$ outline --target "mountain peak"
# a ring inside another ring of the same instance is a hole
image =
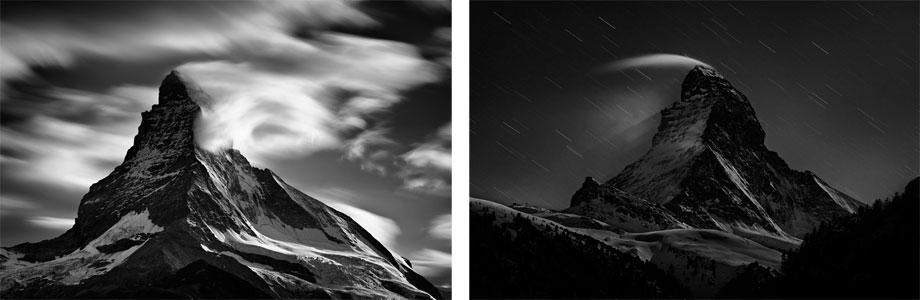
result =
[[[596,187],[600,185],[592,176],[586,176],[584,182],[582,186],[585,187]]]
[[[681,95],[686,98],[687,97],[695,94],[699,94],[723,88],[732,88],[731,84],[718,72],[712,67],[701,65],[697,65],[688,72],[682,84],[682,91]]]
[[[580,189],[575,193],[570,201],[570,206],[575,206],[594,197],[599,192],[600,185],[593,177],[587,176],[584,181]]]
[[[188,102],[194,103],[190,97],[188,91],[188,87],[185,80],[183,79],[178,71],[172,70],[163,80],[159,88],[159,104],[165,105],[172,104],[185,104]]]
[[[681,99],[662,111],[662,119],[659,129],[659,135],[673,141],[685,142],[692,141],[706,141],[718,144],[732,143],[754,147],[762,147],[765,135],[753,108],[746,96],[739,91],[724,77],[714,69],[708,66],[699,65],[689,71],[682,84]]]
[[[123,163],[103,179],[95,183],[81,200],[74,226],[57,238],[0,250],[0,257],[22,258],[27,264],[13,263],[0,266],[0,285],[4,286],[3,296],[7,298],[73,297],[83,295],[103,298],[144,296],[196,298],[220,298],[229,295],[267,295],[273,298],[397,298],[422,299],[441,298],[438,289],[411,268],[407,260],[401,259],[352,219],[291,186],[270,170],[253,168],[241,153],[234,150],[210,152],[198,147],[194,140],[195,123],[201,109],[196,102],[209,99],[208,95],[174,70],[161,83],[158,103],[142,114],[141,124]],[[199,288],[197,279],[208,283]]]
[[[159,89],[158,104],[153,105],[151,109],[142,113],[142,121],[134,140],[133,146],[129,150],[125,158],[126,162],[136,158],[140,152],[146,156],[153,154],[167,156],[180,156],[185,157],[194,155],[195,144],[194,139],[194,124],[200,112],[200,108],[190,96],[188,84],[177,71],[171,71],[163,80]]]
[[[725,78],[716,70],[710,66],[702,65],[695,65],[690,71],[686,77],[694,76],[698,76],[713,77],[723,79]]]
[[[697,66],[690,70],[682,84],[681,98],[661,112],[661,121],[648,152],[637,161],[629,165],[617,176],[605,183],[604,187],[614,187],[649,201],[667,206],[683,222],[695,227],[721,229],[726,226],[753,226],[786,239],[787,235],[800,236],[833,217],[850,213],[859,203],[809,173],[792,170],[779,156],[764,146],[765,133],[749,100],[717,71],[707,66]]]

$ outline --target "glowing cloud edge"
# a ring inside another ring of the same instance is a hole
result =
[[[661,53],[657,54],[651,54],[636,56],[615,61],[607,64],[598,69],[602,72],[612,72],[641,67],[693,67],[697,65],[702,65],[708,67],[713,67],[708,64],[696,59],[690,57],[674,54]]]

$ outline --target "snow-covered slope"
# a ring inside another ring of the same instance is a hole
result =
[[[499,224],[512,223],[516,217],[521,217],[526,218],[528,222],[543,230],[552,230],[556,228],[565,228],[565,226],[554,221],[517,210],[513,208],[498,203],[483,199],[474,198],[470,198],[470,204],[472,208],[477,211],[486,211],[490,213],[494,216],[494,223]]]
[[[676,280],[654,264],[595,238],[553,221],[486,200],[472,198],[470,204],[471,234],[471,296],[475,298],[684,298],[689,294]],[[538,213],[568,221],[574,220],[568,214],[546,211]],[[595,226],[603,223],[595,221],[585,224]],[[529,210],[518,205],[518,209]]]
[[[652,203],[663,205],[669,213],[662,218],[674,218],[684,225],[727,231],[755,231],[770,235],[778,239],[793,241],[811,231],[821,223],[835,217],[852,213],[863,204],[835,189],[812,173],[793,170],[775,153],[764,146],[765,134],[747,98],[718,73],[709,67],[697,66],[688,73],[682,85],[681,99],[662,112],[660,125],[649,150],[642,158],[626,167],[621,173],[603,184],[595,187],[586,186],[577,192],[569,210],[595,211],[602,210],[613,211],[612,207],[620,207],[625,194]],[[609,203],[610,208],[579,208],[591,204],[592,200]],[[679,228],[671,224],[661,224],[666,228]],[[609,220],[600,216],[592,216],[602,220]],[[586,194],[585,189],[597,191]]]
[[[350,218],[293,188],[269,170],[255,168],[237,151],[230,149],[211,153],[200,148],[194,142],[194,122],[200,110],[196,103],[203,94],[174,71],[162,82],[158,104],[144,114],[137,136],[123,163],[108,176],[92,186],[81,202],[75,226],[60,237],[37,243],[26,243],[3,250],[0,271],[0,295],[6,297],[220,297],[307,297],[434,298],[441,297],[433,286],[413,271],[405,259],[396,256]]]
[[[604,222],[588,217],[572,213],[562,212],[552,210],[540,207],[533,206],[525,204],[516,204],[516,203],[509,206],[515,210],[555,222],[568,227],[588,228],[615,231],[618,229]]]
[[[617,233],[603,230],[579,228],[570,228],[571,230],[590,236],[624,252],[633,254],[645,261],[649,261],[676,278],[698,297],[710,297],[720,290],[727,282],[743,271],[748,264],[754,263],[778,270],[781,262],[781,252],[740,236],[718,230],[702,229],[676,229],[638,233]]]
[[[704,229],[676,229],[640,232],[636,233],[625,232],[600,221],[574,214],[518,205],[508,207],[485,200],[472,198],[470,203],[474,210],[482,211],[486,210],[495,215],[495,224],[513,224],[514,218],[524,218],[537,227],[550,232],[562,230],[574,236],[589,237],[620,251],[654,264],[660,269],[673,276],[686,286],[698,297],[708,297],[713,295],[725,284],[743,270],[749,264],[754,263],[778,270],[781,260],[781,252],[742,236],[718,230]]]
[[[689,226],[675,218],[663,205],[647,201],[629,194],[615,187],[607,185],[599,185],[592,177],[587,177],[583,185],[573,196],[570,202],[574,204],[563,212],[589,217],[602,221],[612,226],[618,230],[629,232],[640,232],[673,228],[688,228]]]

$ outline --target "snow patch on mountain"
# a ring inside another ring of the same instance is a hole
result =
[[[316,246],[329,249],[335,248],[340,249],[348,249],[341,244],[331,241],[326,235],[323,230],[315,228],[295,228],[281,221],[262,212],[260,212],[252,221],[253,229],[263,235],[276,240]]]
[[[14,258],[22,258],[21,253],[3,263],[3,272],[0,276],[0,289],[5,289],[14,283],[21,284],[37,278],[58,282],[65,285],[73,285],[78,284],[84,280],[107,272],[121,264],[146,242],[147,237],[144,235],[154,234],[163,230],[163,228],[152,223],[149,218],[149,212],[145,211],[140,213],[130,212],[124,216],[107,231],[82,248],[52,260],[38,263],[24,263]],[[133,245],[126,249],[114,251],[102,251],[108,247],[114,247],[121,242]]]
[[[594,238],[623,252],[634,254],[644,261],[651,261],[665,246],[672,247],[694,253],[699,256],[708,258],[714,261],[732,266],[742,266],[754,262],[773,268],[778,269],[781,259],[781,252],[746,238],[718,230],[702,229],[676,229],[635,233],[618,233],[602,229],[568,228],[572,230]]]
[[[751,192],[746,181],[735,167],[718,152],[710,148],[710,149],[732,182],[757,209],[761,217],[769,223],[773,230],[774,230],[782,235],[786,235],[784,231],[779,227]]]
[[[727,231],[756,242],[772,249],[775,249],[781,251],[788,251],[798,248],[801,244],[803,240],[787,234],[781,234],[769,231],[756,224],[752,225],[748,225],[738,222],[734,222]]]
[[[492,201],[470,197],[470,202],[471,206],[494,213],[496,223],[512,223],[516,217],[522,217],[527,219],[539,228],[548,230],[554,227],[566,228],[565,226],[553,221],[518,211],[512,208]]]
[[[339,245],[329,240],[318,229],[311,229],[312,236],[293,242],[277,239],[261,233],[266,230],[254,230],[255,236],[246,232],[222,231],[211,226],[207,226],[211,232],[222,244],[230,247],[234,251],[223,251],[218,253],[230,256],[253,271],[265,280],[278,283],[274,288],[292,285],[314,285],[330,288],[338,287],[352,289],[358,288],[362,295],[377,297],[398,297],[398,295],[379,290],[374,282],[358,283],[351,280],[352,276],[368,278],[395,279],[406,280],[401,270],[391,265],[367,246],[360,247],[366,251],[356,252],[350,248]],[[244,253],[261,256],[305,266],[314,273],[321,274],[316,283],[305,283],[302,278],[276,270],[271,266],[255,263],[236,253]],[[291,239],[288,235],[279,233],[282,238]],[[209,247],[202,246],[210,252],[217,252]]]
[[[623,234],[607,230],[600,229],[578,228],[574,228],[570,227],[571,230],[593,238],[606,244],[622,252],[634,255],[644,261],[649,261],[654,257],[656,248],[661,246],[657,243],[653,242],[641,241],[628,237]]]
[[[733,266],[741,266],[756,262],[778,270],[781,260],[781,252],[771,249],[752,241],[723,231],[706,229],[672,229],[667,230],[639,233],[624,234],[623,237],[646,242],[656,242],[680,249],[692,252],[700,256],[709,258],[715,261]]]
[[[816,184],[830,196],[832,200],[850,213],[855,213],[855,209],[849,205],[849,203],[838,194],[835,189],[830,187],[820,179],[814,176],[812,177]]]
[[[163,228],[153,223],[149,217],[150,213],[147,209],[140,213],[135,212],[131,212],[125,215],[107,231],[89,243],[84,249],[94,248],[114,243],[120,240],[135,237],[140,234],[151,234],[159,232],[163,230]]]

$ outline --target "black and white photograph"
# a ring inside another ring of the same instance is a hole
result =
[[[452,153],[451,90],[451,3],[447,1],[308,1],[3,1],[0,28],[1,74],[0,110],[0,298],[125,298],[450,299],[452,283],[451,226]]]
[[[0,0],[0,299],[884,299],[920,299],[920,1],[893,1],[333,0]]]
[[[918,298],[918,135],[918,2],[508,2],[478,1],[470,6],[470,294],[472,298]]]

